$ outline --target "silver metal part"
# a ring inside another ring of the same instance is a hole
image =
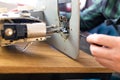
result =
[[[74,59],[76,59],[78,57],[79,53],[79,41],[80,27],[79,29],[80,25],[79,27],[80,20],[79,17],[80,19],[79,4],[79,0],[71,0],[72,2],[72,11],[71,15],[72,13],[71,17],[69,27],[70,28],[69,37],[65,38],[63,36],[62,37],[60,33],[55,33],[50,37],[52,38],[47,39],[48,43],[55,47],[57,49],[64,53],[70,57]],[[57,26],[59,27],[57,28],[61,27],[59,23],[59,19],[58,15],[59,16],[58,12],[59,12],[58,8],[58,4],[55,4],[59,2],[56,0],[44,0],[46,7],[45,11],[44,11],[46,19],[47,25],[51,25],[53,24]]]
[[[53,25],[51,26],[47,26],[47,35],[50,36],[54,34],[55,33],[59,33],[62,27],[61,28],[57,26]]]
[[[27,24],[27,37],[30,38],[42,37],[46,37],[46,24],[44,23],[35,23],[31,24]]]
[[[33,43],[34,42],[30,42],[24,47],[23,52],[25,52]]]
[[[59,3],[62,3],[71,2],[71,0],[59,0]]]

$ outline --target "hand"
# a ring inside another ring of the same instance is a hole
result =
[[[120,37],[109,36],[100,34],[94,34],[89,36],[88,35],[87,40],[90,44],[90,48],[91,52],[97,61],[102,65],[117,72],[120,72]]]

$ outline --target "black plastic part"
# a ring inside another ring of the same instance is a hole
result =
[[[5,23],[3,27],[5,28],[1,31],[1,33],[2,37],[6,40],[12,40],[10,41],[14,40],[23,39],[27,37],[27,28],[25,24],[19,24],[15,23],[11,24],[12,23],[6,23],[6,25]],[[9,28],[11,28],[13,31],[13,35],[9,36],[5,35],[5,30]]]

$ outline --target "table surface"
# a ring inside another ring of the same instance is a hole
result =
[[[0,48],[0,73],[98,73],[96,72],[103,73],[111,73],[112,71],[102,66],[98,63],[97,63],[93,57],[87,54],[82,51],[80,51],[80,54],[78,59],[76,60],[74,60],[70,58],[62,53],[51,47],[51,46],[44,42],[35,42],[37,43],[33,43],[25,52],[22,52],[23,48],[24,48],[25,44],[15,45],[17,46],[4,47]]]

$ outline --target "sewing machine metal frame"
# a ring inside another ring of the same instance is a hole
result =
[[[63,37],[64,33],[63,35],[59,33],[55,33],[50,37],[52,38],[47,39],[47,42],[54,47],[60,51],[64,53],[70,57],[74,59],[76,59],[78,57],[79,53],[79,44],[80,40],[79,36],[80,32],[80,13],[79,4],[79,0],[71,0],[72,6],[71,18],[70,19],[69,26],[70,30],[69,35],[67,38],[64,38],[64,35]],[[53,25],[53,24],[58,26],[58,27],[60,26],[59,15],[58,4],[55,3],[58,3],[58,0],[43,0],[45,1],[45,5],[46,7],[44,12],[46,21],[47,23],[47,25]]]

